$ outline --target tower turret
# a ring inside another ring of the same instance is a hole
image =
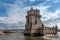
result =
[[[56,32],[58,32],[58,26],[56,24],[55,27]]]

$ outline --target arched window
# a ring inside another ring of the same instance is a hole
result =
[[[32,27],[32,23],[30,23],[31,28]]]
[[[29,23],[29,18],[27,21],[28,25]]]
[[[35,24],[37,24],[37,20],[35,20]]]
[[[37,24],[37,16],[35,16],[35,24]]]

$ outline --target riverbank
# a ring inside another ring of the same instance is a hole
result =
[[[52,37],[57,37],[59,35],[48,34],[43,36],[41,36],[45,39],[52,39]]]
[[[0,35],[6,34],[2,32],[4,31],[0,31]]]

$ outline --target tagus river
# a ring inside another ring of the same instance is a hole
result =
[[[45,37],[28,37],[23,35],[23,33],[19,32],[20,33],[16,33],[8,34],[0,35],[0,40],[60,40],[60,32],[57,32],[59,33],[55,36]]]

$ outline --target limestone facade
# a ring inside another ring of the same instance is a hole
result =
[[[44,27],[44,32],[43,30],[44,35],[49,34],[57,34],[58,30],[57,26],[53,27]]]

